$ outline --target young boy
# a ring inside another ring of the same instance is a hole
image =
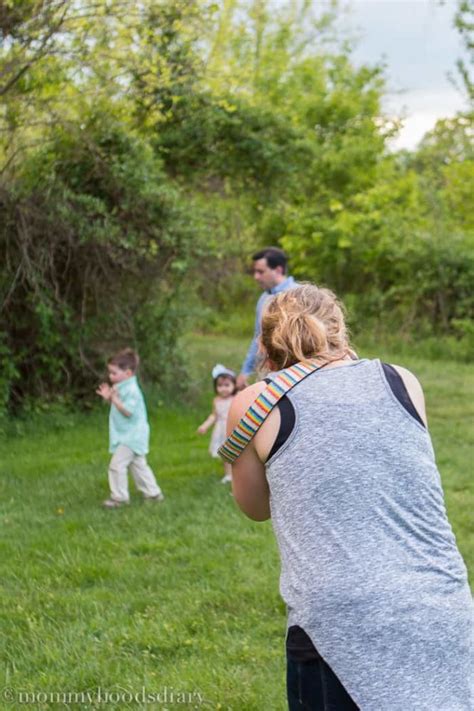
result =
[[[139,360],[137,353],[131,349],[125,349],[110,358],[107,364],[109,379],[112,386],[103,382],[96,391],[104,400],[111,403],[109,421],[110,451],[113,455],[109,467],[108,473],[111,497],[103,502],[103,506],[109,509],[118,508],[129,503],[128,479],[127,471],[130,467],[137,489],[142,492],[146,501],[157,502],[163,501],[164,497],[151,469],[148,465],[145,456],[149,450],[149,427],[144,399],[136,377]]]

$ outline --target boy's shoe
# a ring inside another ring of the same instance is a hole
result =
[[[233,482],[232,481],[232,476],[227,474],[219,481],[224,484]]]
[[[155,496],[145,496],[144,498],[144,502],[148,503],[159,503],[163,502],[165,497],[162,493],[160,493]]]
[[[111,498],[106,500],[105,500],[102,505],[104,508],[111,509],[121,508],[121,507],[129,505],[129,501],[119,501]]]

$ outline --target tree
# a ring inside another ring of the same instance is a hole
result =
[[[459,59],[457,63],[458,69],[460,73],[468,96],[471,103],[474,101],[474,82],[472,77],[470,68],[474,65],[474,42],[473,38],[474,28],[474,4],[473,0],[458,0],[458,8],[455,17],[454,23],[461,36],[467,55],[467,60]]]
[[[107,113],[98,110],[75,132],[68,126],[56,129],[54,139],[24,162],[16,182],[0,195],[0,246],[3,257],[0,278],[3,357],[15,365],[6,384],[12,405],[34,396],[47,398],[59,392],[77,396],[93,392],[93,385],[101,373],[106,353],[128,343],[136,345],[144,357],[145,371],[163,385],[171,369],[171,358],[180,330],[180,285],[200,246],[198,215],[189,213],[178,191],[170,185],[159,161],[145,142],[131,136]]]

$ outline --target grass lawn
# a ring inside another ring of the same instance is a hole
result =
[[[2,656],[4,663],[4,685],[9,688],[0,708],[24,708],[27,697],[31,709],[61,708],[52,695],[83,693],[83,701],[75,705],[73,696],[62,708],[198,708],[273,711],[284,710],[284,648],[285,610],[278,593],[278,557],[270,523],[253,523],[238,512],[227,487],[220,485],[221,466],[207,455],[208,439],[194,434],[212,399],[209,370],[218,361],[238,368],[247,342],[224,337],[194,336],[184,341],[194,393],[205,393],[192,407],[179,409],[169,403],[149,407],[152,427],[152,449],[149,459],[167,498],[162,505],[144,505],[134,493],[130,508],[106,512],[98,506],[107,493],[107,408],[85,414],[28,422],[22,434],[4,439],[1,468]],[[425,386],[430,427],[444,484],[448,512],[466,563],[474,570],[472,452],[472,428],[474,375],[468,365],[403,359]],[[395,354],[380,353],[384,361],[399,362]],[[37,694],[34,703],[25,693]]]

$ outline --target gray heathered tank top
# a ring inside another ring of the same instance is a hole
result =
[[[295,430],[266,465],[273,525],[281,554],[281,593],[288,607],[288,624],[301,626],[362,711],[473,711],[473,608],[466,570],[446,515],[442,490],[429,434],[399,403],[386,381],[380,361],[362,360],[351,365],[315,372],[288,393],[296,414]]]

